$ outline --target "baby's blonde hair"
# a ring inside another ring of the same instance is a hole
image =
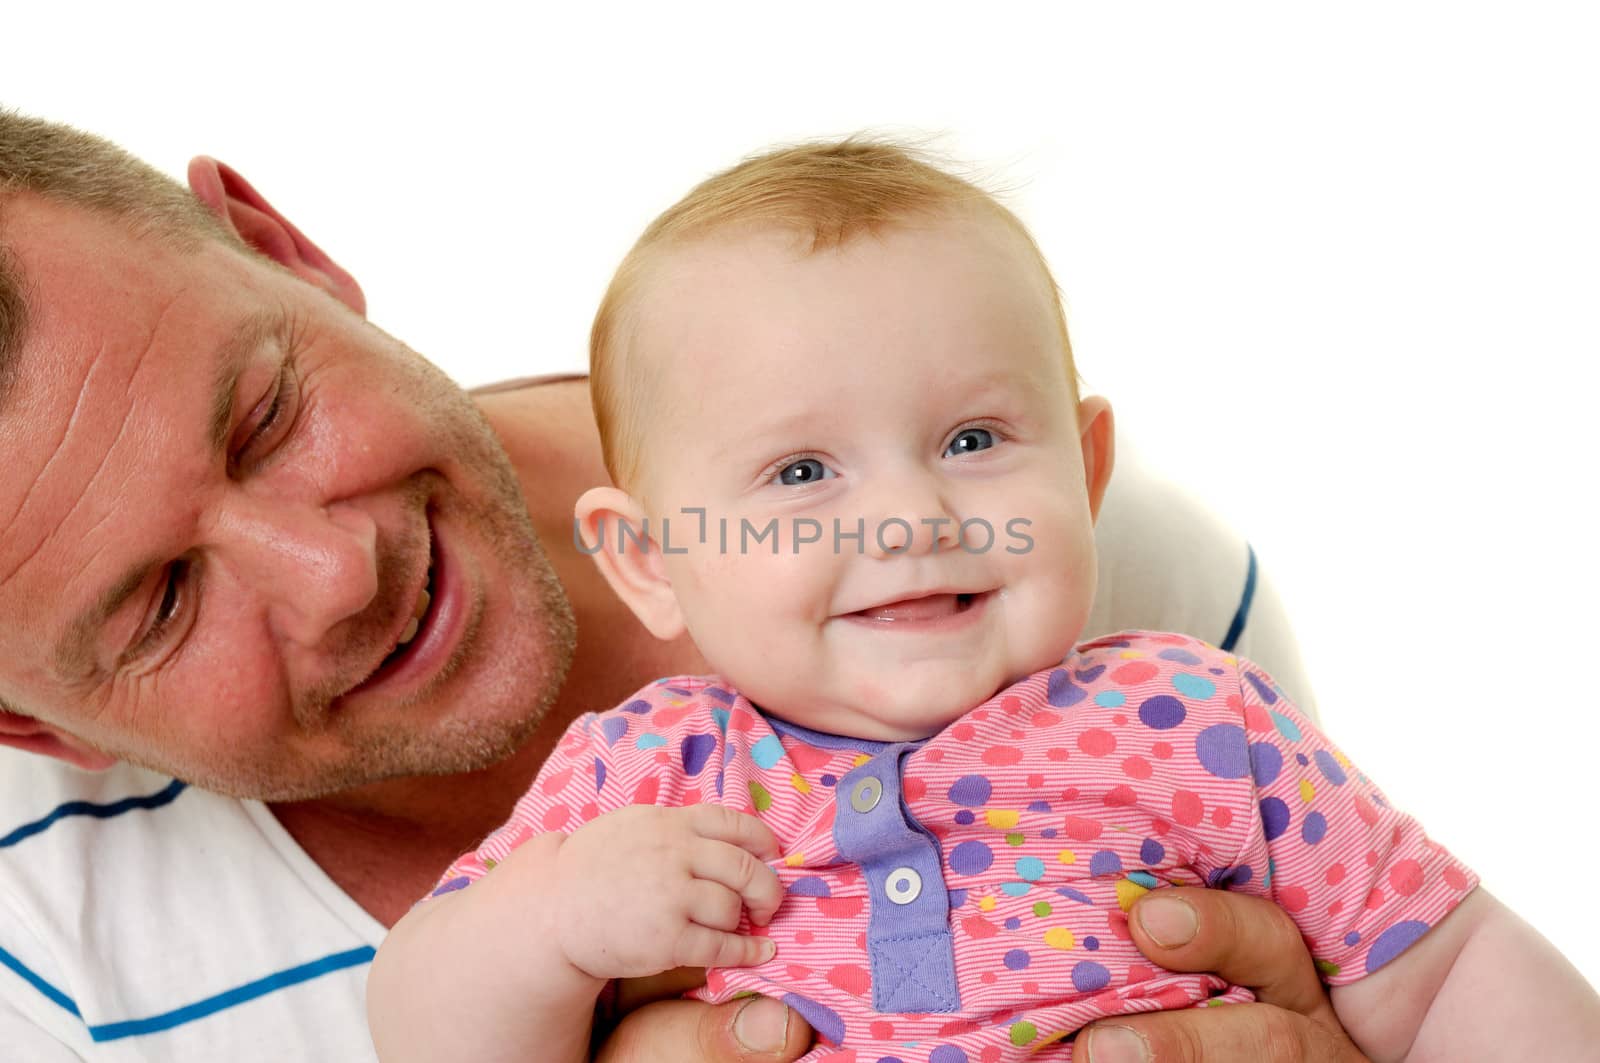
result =
[[[607,471],[618,486],[628,489],[639,475],[644,419],[654,378],[664,369],[628,355],[628,314],[652,262],[664,251],[734,229],[777,229],[796,232],[811,253],[839,248],[861,235],[874,234],[891,225],[974,210],[986,213],[1017,233],[1036,261],[1051,294],[1069,383],[1076,401],[1076,377],[1059,289],[1036,243],[1018,218],[985,190],[932,164],[920,150],[883,140],[851,138],[842,141],[799,145],[760,154],[703,181],[651,223],[620,264],[596,313],[590,339],[591,395]]]

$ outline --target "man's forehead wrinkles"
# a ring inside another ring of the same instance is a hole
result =
[[[93,469],[74,493],[74,501],[69,509],[57,519],[40,521],[40,537],[27,552],[28,557],[35,555],[68,525],[73,514],[93,497],[93,488],[128,429],[135,404],[133,386],[141,369],[147,364],[155,333],[153,328],[150,337],[132,363],[125,379],[111,381],[109,386],[102,386],[100,380],[103,374],[114,372],[119,359],[108,357],[107,345],[101,345],[80,380],[70,413],[50,446],[50,455],[31,481],[7,523],[9,530],[20,525],[35,494],[48,487],[54,468],[70,458],[71,443],[75,430],[84,429],[93,434],[97,423],[92,410],[92,394],[104,392],[114,395],[121,404],[120,417],[115,436],[102,448]],[[26,562],[27,556],[7,573],[3,579],[13,578]],[[171,302],[162,311],[163,318]]]

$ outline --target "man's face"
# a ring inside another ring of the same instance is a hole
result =
[[[0,697],[104,751],[224,792],[277,800],[309,797],[399,776],[472,770],[504,757],[527,736],[560,687],[575,643],[571,610],[535,537],[506,456],[473,403],[438,370],[315,288],[263,262],[212,242],[185,253],[131,235],[114,220],[28,197],[7,202],[3,238],[25,274],[31,322],[0,429]]]
[[[661,366],[664,380],[647,429],[641,491],[671,523],[661,562],[690,632],[711,666],[767,711],[808,727],[867,738],[899,740],[928,736],[1006,684],[1063,659],[1083,629],[1096,583],[1092,520],[1078,421],[1048,287],[1016,236],[987,219],[957,219],[859,237],[839,248],[805,255],[786,233],[732,234],[670,252],[640,297],[634,333],[639,358]],[[776,522],[776,542],[743,539],[744,521],[758,532]],[[708,533],[701,543],[698,522],[679,507],[705,507]],[[864,538],[834,539],[834,524]]]

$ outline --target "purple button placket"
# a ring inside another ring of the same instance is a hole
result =
[[[840,856],[861,866],[870,889],[867,940],[875,1009],[884,1013],[939,1013],[959,1010],[947,892],[938,842],[910,814],[903,799],[900,766],[914,745],[892,744],[841,778],[835,789],[837,808],[833,832]]]

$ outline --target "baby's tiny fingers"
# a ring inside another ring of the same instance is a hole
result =
[[[679,941],[675,963],[687,966],[720,967],[740,967],[753,966],[766,962],[775,954],[776,948],[771,939],[764,937],[746,936],[714,930],[704,926],[690,924],[683,931]]]
[[[743,907],[740,896],[722,884],[705,880],[696,880],[691,883],[687,906],[687,913],[690,920],[702,926],[719,931],[735,931],[739,925]]]
[[[694,830],[703,837],[737,846],[763,860],[774,859],[780,855],[780,847],[772,830],[754,816],[738,812],[724,806],[701,804],[691,807],[691,823]]]
[[[695,878],[718,884],[736,893],[750,911],[753,924],[764,925],[770,921],[783,899],[783,889],[775,872],[745,849],[718,841],[699,839],[690,849],[689,871]]]

